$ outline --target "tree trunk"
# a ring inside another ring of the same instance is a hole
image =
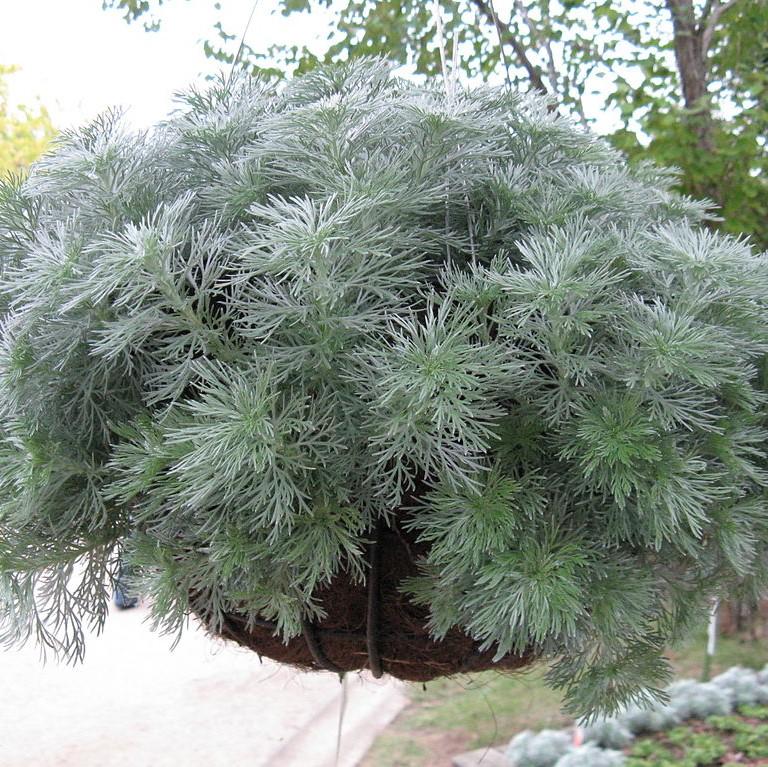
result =
[[[500,19],[496,13],[492,3],[482,0],[470,0],[481,14],[498,32],[500,45],[509,44],[512,48],[519,64],[525,69],[533,89],[544,95],[548,94],[540,69],[529,59],[527,52],[510,25]]]
[[[713,138],[714,122],[707,88],[708,78],[707,47],[704,40],[705,30],[704,20],[698,24],[692,0],[665,0],[672,17],[674,36],[674,50],[682,91],[683,103],[688,113],[686,119],[696,138],[696,147],[703,152],[713,152],[715,147]],[[697,190],[721,204],[719,197],[719,190],[711,187]]]

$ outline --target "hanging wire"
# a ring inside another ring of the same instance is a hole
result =
[[[512,86],[510,74],[509,62],[507,58],[500,21],[495,8],[493,0],[488,0],[488,4],[490,8],[498,38],[500,55],[505,71],[505,77],[508,89],[511,90]]]
[[[370,569],[368,579],[368,596],[366,630],[366,642],[369,659],[369,667],[374,678],[381,678],[383,672],[379,644],[380,622],[379,599],[379,583],[381,563],[381,546],[383,526],[382,520],[380,518],[376,524],[373,541],[370,546],[369,555]]]
[[[451,90],[451,86],[446,58],[445,41],[440,0],[434,0],[433,7],[433,15],[436,25],[439,51],[444,85],[446,96],[450,99],[452,95]]]
[[[254,0],[250,13],[240,40],[239,46],[232,62],[232,65],[230,73],[230,80],[233,79],[235,70],[244,49],[245,40],[255,13],[259,0]]]
[[[460,30],[454,31],[453,43],[452,62],[451,67],[454,79],[454,88],[458,83],[459,59],[459,46]]]
[[[341,683],[341,695],[339,717],[337,730],[336,747],[335,759],[334,766],[338,767],[341,750],[342,730],[348,699],[348,674],[343,674],[340,679]]]

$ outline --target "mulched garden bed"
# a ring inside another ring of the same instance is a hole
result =
[[[749,767],[768,766],[768,706],[742,706],[736,714],[724,716],[712,716],[705,720],[691,720],[685,724],[657,734],[639,737],[626,751],[627,757],[625,767]]]

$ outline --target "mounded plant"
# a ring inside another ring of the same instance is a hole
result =
[[[623,720],[623,716],[618,718],[598,719],[583,729],[583,740],[587,743],[593,743],[601,748],[612,749],[623,749],[634,739],[634,734]]]
[[[102,625],[119,553],[148,590],[157,627],[176,631],[193,612],[214,632],[290,663],[342,671],[365,666],[415,680],[484,667],[512,668],[546,658],[575,715],[654,695],[668,679],[663,649],[701,615],[709,600],[746,576],[763,576],[766,541],[763,364],[768,338],[768,269],[747,243],[706,229],[707,206],[670,193],[671,174],[647,165],[629,169],[622,157],[536,100],[497,90],[444,91],[399,80],[380,61],[312,72],[278,88],[256,79],[225,81],[182,95],[178,114],[148,133],[129,133],[112,113],[67,135],[24,181],[7,181],[0,192],[3,319],[0,337],[0,567],[6,640],[31,636],[73,658],[82,653],[82,621]]]
[[[630,706],[617,717],[621,724],[627,728],[634,735],[652,733],[670,729],[680,722],[682,718],[672,706],[658,701],[650,705],[639,706],[635,704]]]
[[[768,703],[768,684],[761,680],[759,673],[752,669],[737,666],[731,668],[712,679],[712,683],[728,694],[733,707],[763,705]]]
[[[705,719],[710,716],[722,716],[730,713],[733,707],[731,696],[728,690],[712,682],[701,683],[694,680],[687,679],[674,682],[669,689],[670,706],[677,714],[681,720],[693,718]]]
[[[522,731],[512,738],[506,750],[505,755],[508,761],[516,767],[554,767],[560,758],[568,752],[572,745],[573,739],[572,734],[564,731],[546,729],[535,733],[530,730]]]
[[[582,746],[571,748],[567,754],[562,757],[556,762],[555,767],[623,767],[625,760],[623,754],[619,751],[602,748],[594,744],[589,743]]]

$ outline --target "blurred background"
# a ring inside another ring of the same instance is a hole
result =
[[[458,77],[462,83],[487,82],[546,95],[556,110],[601,135],[635,162],[652,161],[677,168],[680,192],[710,199],[720,210],[719,228],[751,238],[758,248],[768,248],[768,4],[763,0],[495,0],[256,0],[2,0],[0,7],[0,173],[22,174],[62,131],[84,123],[106,109],[120,106],[133,129],[147,129],[174,109],[173,92],[236,66],[262,76],[279,79],[322,63],[366,54],[390,57],[406,77]],[[143,621],[147,610],[140,604],[129,610],[114,609],[103,636],[92,639],[83,667],[42,666],[33,648],[0,653],[0,767],[46,767],[50,765],[332,765],[336,759],[339,716],[345,709],[339,764],[373,767],[446,766],[459,753],[504,742],[522,728],[561,725],[560,701],[540,684],[540,672],[509,677],[490,673],[415,687],[351,677],[343,688],[331,674],[302,675],[209,639],[192,626],[173,653],[170,639],[153,635]],[[764,604],[753,598],[721,606],[717,650],[706,671],[705,632],[676,651],[673,662],[682,676],[714,673],[737,663],[757,668],[768,662]]]
[[[547,94],[560,111],[601,134],[636,161],[650,160],[680,169],[680,191],[713,200],[721,208],[725,230],[752,235],[763,248],[768,244],[766,181],[768,118],[768,44],[766,0],[454,0],[175,0],[2,0],[0,102],[0,167],[14,169],[28,164],[56,131],[77,125],[109,107],[125,107],[130,124],[146,128],[173,109],[173,92],[233,64],[275,79],[306,70],[320,62],[362,55],[384,55],[398,63],[403,76],[442,76],[441,46],[446,53],[446,69],[457,68],[465,82],[488,81]]]

